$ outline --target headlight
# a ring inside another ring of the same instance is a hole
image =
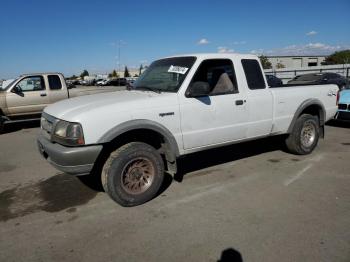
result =
[[[81,125],[78,123],[73,123],[61,120],[60,120],[56,123],[52,137],[52,141],[54,141],[63,145],[70,146],[76,146],[83,145],[85,144],[83,132]]]

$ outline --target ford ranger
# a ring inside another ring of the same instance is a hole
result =
[[[276,88],[268,88],[258,56],[235,54],[197,54],[164,58],[153,62],[135,83],[132,90],[74,98],[56,103],[47,107],[42,114],[41,129],[37,142],[40,153],[57,169],[70,174],[79,175],[96,173],[100,175],[105,192],[115,201],[123,206],[133,206],[141,204],[155,197],[163,181],[164,171],[174,175],[177,171],[177,159],[187,154],[216,147],[274,135],[286,134],[286,145],[291,153],[303,155],[311,153],[317,145],[319,138],[324,136],[324,126],[326,121],[333,118],[337,110],[337,101],[338,87],[334,85],[316,85]]]
[[[30,121],[40,118],[42,111],[47,105],[67,98],[103,92],[108,92],[115,91],[115,88],[95,88],[91,89],[87,88],[79,89],[81,88],[68,89],[63,75],[59,73],[38,73],[36,74],[29,74],[23,75],[13,81],[0,90],[0,133],[4,131],[5,124],[8,124],[17,122]]]

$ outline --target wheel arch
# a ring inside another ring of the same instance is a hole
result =
[[[317,99],[308,99],[301,104],[296,111],[292,120],[289,126],[287,133],[289,134],[291,133],[296,122],[299,117],[303,114],[308,114],[318,116],[319,120],[320,127],[323,129],[325,124],[326,115],[326,111],[321,101]]]
[[[113,128],[107,132],[99,139],[98,143],[113,147],[114,148],[126,143],[136,141],[148,143],[158,149],[160,153],[164,155],[167,163],[167,168],[169,172],[175,174],[177,171],[176,163],[176,159],[180,154],[178,145],[175,138],[172,134],[167,128],[160,124],[156,122],[148,120],[132,120],[121,124]]]

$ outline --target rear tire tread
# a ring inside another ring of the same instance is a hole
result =
[[[291,153],[299,155],[304,155],[312,153],[312,152],[317,145],[318,143],[320,132],[319,121],[318,117],[308,114],[302,114],[297,120],[290,135],[288,137],[285,142],[288,149]],[[315,122],[316,134],[315,140],[313,144],[308,148],[303,147],[300,140],[300,134],[304,124],[304,123],[309,120],[313,120]]]

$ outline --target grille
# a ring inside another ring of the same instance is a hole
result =
[[[346,104],[339,104],[338,107],[338,109],[343,110],[348,110],[348,105]]]

